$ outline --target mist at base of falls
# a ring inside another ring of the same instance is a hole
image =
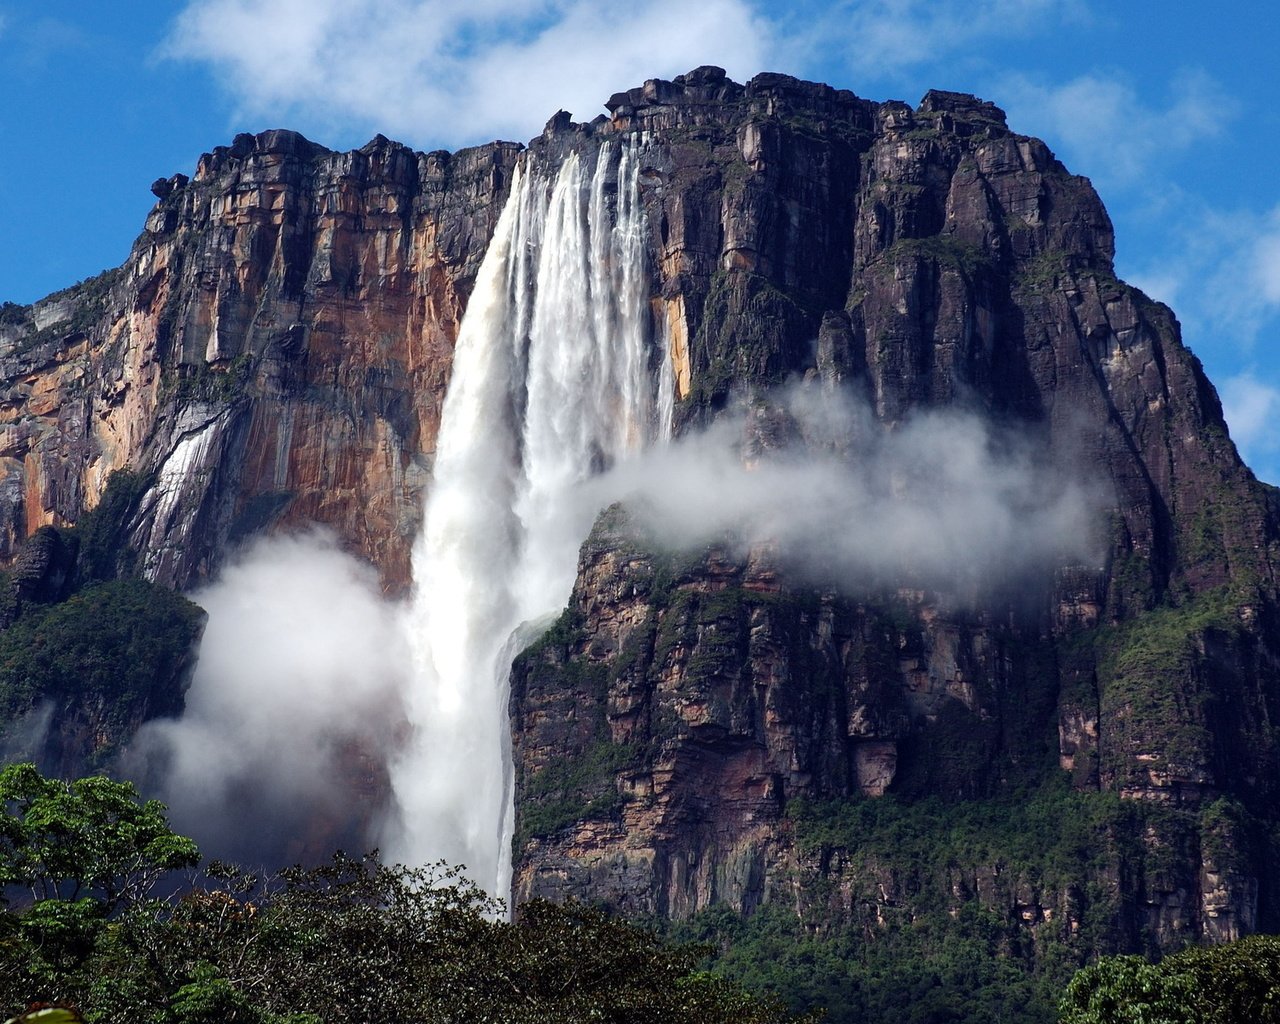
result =
[[[357,853],[376,845],[377,806],[385,800],[385,759],[403,723],[403,694],[408,686],[409,655],[400,608],[383,600],[375,570],[341,551],[331,534],[319,532],[259,539],[225,567],[218,581],[189,595],[209,614],[183,716],[144,724],[122,759],[123,771],[168,805],[175,829],[196,839],[205,855],[272,869],[295,862],[326,860],[337,846]]]

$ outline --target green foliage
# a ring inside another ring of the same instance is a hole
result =
[[[524,779],[521,787],[520,826],[513,842],[513,848],[520,851],[530,838],[551,836],[579,821],[612,816],[625,801],[615,784],[616,775],[637,761],[637,752],[634,747],[602,741],[595,743],[580,756],[551,762],[541,771]]]
[[[242,354],[224,363],[213,364],[207,363],[183,364],[171,371],[166,371],[161,383],[161,395],[174,397],[179,404],[201,402],[216,405],[226,405],[243,395],[253,377],[254,363],[251,354]]]
[[[702,914],[676,933],[682,937],[692,936],[722,944],[723,951],[715,962],[714,973],[738,982],[751,991],[773,994],[792,1007],[824,1007],[830,1024],[987,1024],[996,1020],[1009,1024],[1046,1024],[1057,993],[1010,955],[1011,931],[995,914],[970,907],[951,918],[942,912],[912,918],[901,912],[885,924],[873,942],[851,931],[829,934],[798,924],[793,912],[772,904],[745,921],[730,912]]]
[[[163,1019],[174,1024],[258,1024],[272,1018],[253,1005],[251,1001],[226,979],[220,976],[216,967],[207,963],[199,963],[192,972],[192,980],[178,988],[169,1002],[168,1012]]]
[[[1187,949],[1153,964],[1138,956],[1108,957],[1079,971],[1070,983],[1061,1004],[1060,1024],[1271,1024],[1280,1024],[1280,936],[1254,936],[1215,947]]]
[[[1197,655],[1196,637],[1208,630],[1236,631],[1240,628],[1224,589],[1203,594],[1180,606],[1156,608],[1102,634],[1099,645],[1103,654],[1102,667],[1111,677],[1153,678],[1170,672],[1186,670]]]
[[[293,868],[264,879],[225,865],[211,865],[202,885],[159,901],[137,879],[194,861],[194,846],[169,832],[158,804],[137,802],[130,786],[98,778],[67,784],[43,779],[28,765],[0,776],[13,808],[4,823],[8,879],[47,880],[51,896],[0,914],[0,1000],[16,1011],[32,999],[59,1000],[79,1007],[88,1024],[223,1024],[343,1024],[369,1021],[540,1024],[589,1022],[700,1024],[782,1024],[795,1019],[773,1002],[754,998],[730,982],[697,971],[706,949],[665,943],[652,933],[585,907],[527,903],[514,925],[497,919],[501,908],[453,870],[385,866],[373,854],[358,861],[338,854],[330,864],[314,869]]]
[[[134,785],[98,776],[67,782],[43,777],[31,763],[12,765],[0,771],[0,886],[18,886],[29,891],[39,908],[62,901],[78,901],[83,893],[91,893],[107,915],[126,901],[142,901],[163,873],[196,864],[199,855],[193,842],[170,831],[162,804],[153,800],[140,803]],[[45,923],[54,928],[76,927],[66,915],[54,915]],[[72,916],[83,919],[82,910]]]
[[[11,722],[41,699],[101,707],[111,735],[122,739],[149,712],[176,711],[180,694],[177,684],[190,664],[193,650],[203,628],[204,611],[175,592],[141,580],[119,580],[93,585],[58,605],[29,607],[21,619],[0,635],[0,715]],[[97,752],[100,759],[109,756],[113,751],[104,747]]]
[[[45,300],[70,300],[71,304],[68,317],[18,340],[13,350],[17,353],[23,353],[49,343],[61,342],[65,339],[88,332],[104,315],[111,289],[124,277],[124,268],[115,268],[86,279],[71,287],[52,294]],[[31,307],[16,307],[9,311],[10,321],[19,324],[25,321]],[[20,309],[24,315],[17,321]]]
[[[1064,1024],[1201,1024],[1190,1008],[1194,993],[1187,988],[1187,978],[1165,979],[1162,971],[1139,956],[1107,957],[1097,964],[1084,968],[1072,979],[1062,1003]]]
[[[0,302],[0,327],[11,326],[21,326],[28,322],[30,317],[30,307],[9,301]]]
[[[1198,667],[1202,659],[1201,644],[1206,633],[1237,634],[1241,627],[1225,588],[1202,594],[1182,605],[1159,607],[1118,625],[1101,630],[1094,641],[1101,692],[1101,714],[1113,723],[1119,743],[1114,746],[1121,755],[1137,748],[1156,752],[1179,775],[1206,761],[1211,746],[1205,704],[1210,695],[1198,684]],[[1126,756],[1120,767],[1133,765]]]
[[[144,719],[180,711],[184,686],[203,627],[204,613],[199,607],[167,588],[130,577],[136,569],[136,554],[130,547],[129,528],[149,481],[144,475],[128,471],[113,472],[96,507],[84,514],[74,529],[43,527],[33,539],[52,552],[53,569],[30,591],[15,589],[7,577],[0,580],[0,601],[6,602],[3,619],[11,624],[0,633],[0,735],[11,742],[10,755],[46,759],[39,730],[29,730],[23,716],[39,708],[49,710],[51,734],[67,735],[67,723],[80,738],[55,750],[65,772],[70,764],[93,770],[104,766]]]
[[[886,268],[905,259],[928,260],[934,262],[941,268],[958,271],[968,278],[972,278],[980,268],[988,266],[990,261],[979,247],[947,234],[939,234],[918,238],[903,238],[895,242],[885,250],[880,259]]]
[[[1135,611],[1141,611],[1151,607],[1155,599],[1154,595],[1151,564],[1148,558],[1135,551],[1127,551],[1114,559],[1110,573],[1112,584],[1120,596],[1121,600]]]
[[[826,1007],[831,1024],[920,1024],[941,1020],[958,1024],[1043,1024],[1052,1019],[1065,984],[1084,962],[1134,941],[1125,930],[1125,906],[1154,878],[1168,879],[1179,844],[1199,842],[1211,852],[1215,833],[1243,827],[1242,809],[1225,801],[1198,812],[1121,799],[1113,793],[1074,792],[1057,776],[1037,789],[1020,789],[982,800],[902,799],[894,796],[791,802],[786,809],[802,866],[794,900],[772,902],[747,919],[718,906],[671,930],[674,938],[712,943],[720,950],[713,971],[752,990],[781,996],[791,1008]],[[1023,910],[1036,916],[1030,928],[1021,917]]]
[[[0,978],[7,988],[24,987],[27,998],[58,999],[68,994],[69,980],[90,964],[109,929],[109,919],[125,907],[143,907],[160,878],[170,871],[194,865],[199,858],[195,843],[170,831],[162,805],[155,801],[139,802],[134,786],[97,776],[68,783],[43,777],[32,764],[17,764],[0,771],[0,882],[7,890],[24,889],[33,901],[3,915],[0,948]]]
[[[1042,250],[1030,259],[1020,263],[1018,267],[1018,275],[1015,282],[1016,286],[1027,291],[1046,292],[1057,287],[1060,278],[1067,277],[1073,273],[1073,256],[1062,250]]]

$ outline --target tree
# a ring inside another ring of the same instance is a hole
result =
[[[26,889],[31,899],[0,920],[0,992],[11,1001],[39,999],[53,1001],[74,997],[82,989],[79,973],[100,948],[107,920],[122,912],[144,907],[157,881],[167,872],[198,863],[197,845],[169,829],[163,805],[156,801],[141,802],[133,785],[97,776],[69,782],[46,778],[30,763],[8,766],[0,772],[0,886]]]
[[[1062,1001],[1060,1024],[1240,1024],[1280,1024],[1280,936],[1253,936],[1218,946],[1188,948],[1153,965],[1140,956],[1108,957],[1080,970],[1071,981]]]
[[[109,916],[126,903],[137,904],[145,900],[163,874],[199,863],[197,844],[169,829],[164,805],[152,799],[141,803],[134,785],[98,776],[67,782],[43,777],[32,763],[8,766],[0,772],[0,885],[26,888],[34,901],[77,901],[83,896],[96,903],[103,916]]]
[[[369,1021],[535,1024],[649,1024],[784,1024],[795,1020],[778,1006],[697,970],[707,949],[673,944],[594,908],[527,903],[514,925],[502,920],[502,907],[452,868],[385,866],[374,853],[358,860],[337,854],[329,865],[308,869],[297,867],[263,878],[229,865],[210,864],[198,885],[156,899],[155,883],[165,871],[195,864],[196,845],[170,831],[160,803],[140,800],[131,785],[98,778],[67,783],[46,779],[30,764],[0,771],[0,881],[28,889],[32,901],[0,912],[0,1002],[16,1013],[34,999],[76,1006],[89,1024],[362,1024]]]

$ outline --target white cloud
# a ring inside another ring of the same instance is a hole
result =
[[[1232,437],[1246,462],[1264,479],[1273,480],[1280,479],[1280,413],[1280,388],[1260,378],[1253,368],[1242,373],[1224,380],[1218,389]]]
[[[1280,305],[1280,206],[1271,213],[1264,231],[1252,244],[1251,261],[1252,278],[1264,302],[1274,305]]]
[[[340,550],[326,534],[261,538],[225,569],[219,581],[191,595],[210,615],[182,717],[150,722],[140,731],[126,757],[126,769],[167,802],[177,827],[219,856],[261,863],[286,863],[306,856],[323,857],[337,844],[372,847],[373,818],[386,785],[378,782],[403,716],[400,701],[408,659],[399,607],[382,600],[375,571]]]
[[[767,545],[780,566],[854,594],[888,580],[944,590],[963,598],[1063,564],[1095,564],[1100,554],[1098,526],[1108,496],[1074,465],[1049,463],[1045,449],[1028,439],[1000,432],[978,416],[954,409],[920,412],[888,431],[854,395],[806,384],[783,389],[767,416],[742,410],[602,476],[585,489],[590,508],[621,499],[662,546],[696,550],[731,535],[746,545]]]
[[[1162,251],[1156,252],[1126,274],[1130,280],[1149,294],[1177,308],[1189,340],[1197,347],[1204,343],[1238,353],[1251,352],[1262,333],[1280,328],[1280,204],[1266,213],[1246,209],[1224,210],[1211,207],[1173,190],[1178,199],[1168,214],[1168,242]]]
[[[996,89],[1014,130],[1042,137],[1057,149],[1074,172],[1088,175],[1099,185],[1111,187],[1136,186],[1151,188],[1152,175],[1160,176],[1161,165],[1202,140],[1217,135],[1236,114],[1237,105],[1214,79],[1201,72],[1190,72],[1172,80],[1166,106],[1148,104],[1130,82],[1121,77],[1088,73],[1061,85],[1043,85],[1021,74],[1002,77]]]
[[[803,0],[783,11],[763,0],[706,0],[694,6],[679,0],[655,0],[633,11],[584,0],[187,0],[162,49],[166,56],[208,63],[246,115],[283,119],[306,130],[331,133],[348,128],[386,132],[413,144],[454,146],[496,138],[527,139],[559,108],[570,110],[578,120],[591,120],[611,94],[655,77],[669,78],[703,64],[719,64],[740,82],[765,69],[820,76],[842,66],[860,83],[979,51],[982,42],[1039,34],[1088,16],[1086,0],[979,0],[963,6],[914,0]]]
[[[833,47],[843,47],[846,66],[858,76],[889,75],[929,62],[970,52],[976,43],[1039,33],[1056,24],[1087,17],[1087,8],[1083,0],[978,0],[965,4],[938,3],[933,0],[848,0],[844,3],[802,6],[787,25],[793,36],[782,45],[794,56],[811,57],[820,51],[829,57]]]
[[[557,109],[568,109],[580,120],[591,120],[612,93],[656,76],[670,77],[705,63],[722,64],[733,76],[746,77],[762,69],[768,30],[746,0],[707,0],[693,8],[677,0],[655,0],[634,17],[619,21],[617,8],[582,0],[559,0],[534,4],[515,0],[191,0],[178,18],[165,47],[165,55],[208,62],[247,114],[293,119],[322,130],[353,123],[391,134],[417,145],[458,145],[496,138],[528,139]]]

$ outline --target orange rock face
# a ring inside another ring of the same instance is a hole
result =
[[[184,587],[204,577],[236,538],[265,527],[323,524],[337,532],[348,549],[378,566],[388,593],[404,591],[459,320],[502,202],[519,146],[500,143],[456,154],[418,154],[380,137],[359,151],[334,154],[290,132],[266,132],[202,156],[193,180],[171,178],[125,266],[36,304],[23,319],[1,326],[3,393],[0,423],[0,556],[11,556],[17,542],[43,524],[73,522],[96,503],[109,473],[127,466],[155,476],[133,525],[146,573],[161,582]]]

